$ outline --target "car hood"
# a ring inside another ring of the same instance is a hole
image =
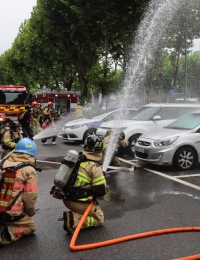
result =
[[[69,127],[71,126],[84,124],[89,128],[95,127],[99,127],[102,123],[102,122],[97,120],[91,119],[80,119],[78,120],[74,120],[70,122],[65,124],[65,127]]]
[[[73,120],[71,121],[66,123],[65,126],[76,124],[83,124],[81,123],[87,120],[86,118],[82,118],[80,119]]]
[[[186,132],[188,132],[188,130],[172,129],[160,128],[162,129],[159,129],[146,133],[141,136],[141,140],[143,138],[147,139],[156,140],[160,140],[165,139],[169,137],[178,135],[182,134]]]
[[[126,126],[130,126],[147,125],[148,123],[148,121],[144,121],[130,120],[113,120],[102,124],[101,127],[109,128],[113,128],[117,126],[123,127]]]

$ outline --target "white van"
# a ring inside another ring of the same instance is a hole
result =
[[[139,136],[147,132],[161,128],[168,125],[177,119],[183,116],[196,110],[200,110],[200,104],[176,104],[149,104],[142,107],[134,117],[130,120],[113,120],[102,124],[97,131],[97,135],[104,136],[108,130],[115,129],[113,128],[118,128],[124,131],[126,139],[129,141],[129,145],[128,150],[129,148],[130,153],[134,154],[135,149],[135,145]]]

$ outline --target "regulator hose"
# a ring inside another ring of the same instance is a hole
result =
[[[74,233],[70,243],[70,250],[73,251],[91,249],[101,247],[118,243],[135,239],[151,236],[163,234],[178,232],[198,231],[200,231],[200,227],[189,227],[177,228],[161,230],[148,232],[129,236],[124,237],[106,241],[90,244],[78,246],[75,246],[75,243],[80,230],[93,205],[95,201],[92,201],[85,212],[78,225]],[[200,254],[183,258],[173,259],[174,260],[195,260],[200,259]]]

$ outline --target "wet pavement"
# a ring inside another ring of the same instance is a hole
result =
[[[200,186],[200,176],[181,178],[175,178],[178,176],[200,174],[200,167],[190,172],[181,172],[177,171],[172,167],[165,167],[146,165],[141,165],[145,168],[138,168],[133,172],[114,172],[108,173],[107,180],[107,194],[104,201],[100,201],[99,203],[105,214],[105,224],[101,227],[81,230],[77,240],[76,245],[82,245],[155,230],[179,227],[200,227],[199,209],[200,197],[200,190],[191,187],[178,182],[175,180],[180,179],[196,186]],[[193,255],[200,254],[199,239],[200,241],[200,232],[189,232],[163,235],[145,238],[90,250],[82,251],[70,252],[69,247],[72,235],[67,235],[63,228],[63,222],[58,220],[66,209],[62,201],[52,198],[49,192],[53,184],[54,177],[61,161],[66,151],[70,149],[82,150],[82,143],[69,143],[57,137],[57,145],[51,145],[43,146],[39,140],[36,141],[38,149],[37,156],[37,165],[43,169],[42,173],[37,173],[39,182],[39,193],[36,205],[37,212],[33,218],[37,226],[37,230],[34,235],[23,238],[16,242],[0,250],[1,259],[9,260],[22,259],[71,259],[69,260],[116,259],[153,260],[165,260]],[[123,162],[121,166],[130,167],[129,161],[135,159],[125,155],[123,159],[127,160],[127,163]],[[166,178],[168,175],[175,179]],[[164,174],[164,176],[159,175],[158,173]]]

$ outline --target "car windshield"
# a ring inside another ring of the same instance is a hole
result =
[[[164,128],[170,129],[174,129],[187,130],[191,130],[195,128],[199,125],[200,125],[200,113],[192,113],[190,114],[189,114],[177,120],[166,127]]]
[[[6,104],[17,105],[21,105],[28,104],[28,100],[27,96],[28,98],[26,91],[4,91],[0,90],[0,104]]]
[[[132,117],[132,120],[141,121],[146,121],[150,119],[159,109],[159,107],[144,107],[137,111],[137,114]]]

